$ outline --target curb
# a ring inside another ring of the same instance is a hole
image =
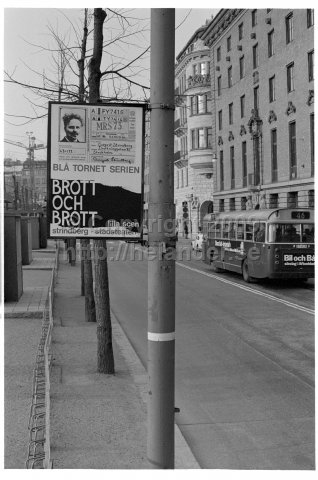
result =
[[[126,361],[134,382],[138,389],[143,401],[147,404],[148,388],[148,378],[147,373],[133,347],[121,326],[113,310],[111,308],[112,322],[112,330],[114,338]],[[179,426],[175,422],[175,469],[201,469],[191,450],[180,430]]]

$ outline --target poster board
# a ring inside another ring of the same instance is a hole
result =
[[[142,235],[144,148],[144,128],[145,106],[137,104],[107,104],[103,103],[89,104],[49,102],[48,143],[48,199],[47,203],[48,233],[49,238],[65,238],[74,237],[81,238],[140,239]]]

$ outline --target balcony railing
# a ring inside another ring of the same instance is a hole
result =
[[[187,130],[186,123],[182,123],[180,119],[176,119],[174,123],[174,132],[177,137],[179,137],[185,134],[186,134]]]
[[[187,152],[184,152],[178,151],[174,153],[174,165],[178,168],[182,168],[187,166],[188,164],[188,156]]]
[[[187,80],[188,82],[188,88],[196,87],[200,86],[210,86],[211,82],[211,79],[210,74],[195,74],[197,75],[189,76]]]

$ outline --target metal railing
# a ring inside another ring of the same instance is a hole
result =
[[[26,462],[27,469],[48,469],[52,468],[52,463],[50,455],[50,369],[52,356],[50,352],[53,324],[53,302],[55,281],[58,267],[59,257],[59,250],[57,242],[56,244],[55,263],[52,273],[45,310],[43,313],[41,336],[38,346],[33,377],[32,394],[32,402],[28,427],[30,432],[29,439],[28,454]]]

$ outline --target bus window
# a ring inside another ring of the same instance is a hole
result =
[[[229,223],[227,222],[223,224],[222,234],[222,238],[228,238],[229,232]]]
[[[215,238],[215,224],[213,223],[209,223],[208,226],[208,238],[213,238],[211,239]]]
[[[231,239],[235,239],[236,237],[236,224],[237,223],[233,222],[230,224],[229,237]]]
[[[249,240],[252,241],[253,239],[253,224],[249,223],[246,223],[245,226],[245,240]]]
[[[216,223],[215,226],[215,238],[221,238],[221,225],[220,223]]]
[[[314,243],[314,225],[312,224],[303,224],[302,227],[303,231],[302,240],[304,243]]]
[[[237,239],[239,240],[243,240],[244,238],[244,224],[240,223],[237,226]]]
[[[254,224],[254,241],[259,242],[264,242],[265,240],[265,229],[266,225],[265,222],[258,222]]]
[[[269,231],[269,241],[279,243],[293,243],[300,242],[301,237],[300,232],[301,234],[301,224],[271,224]]]
[[[301,225],[299,224],[283,224],[282,227],[282,242],[292,243],[295,242],[300,242],[300,229]]]

